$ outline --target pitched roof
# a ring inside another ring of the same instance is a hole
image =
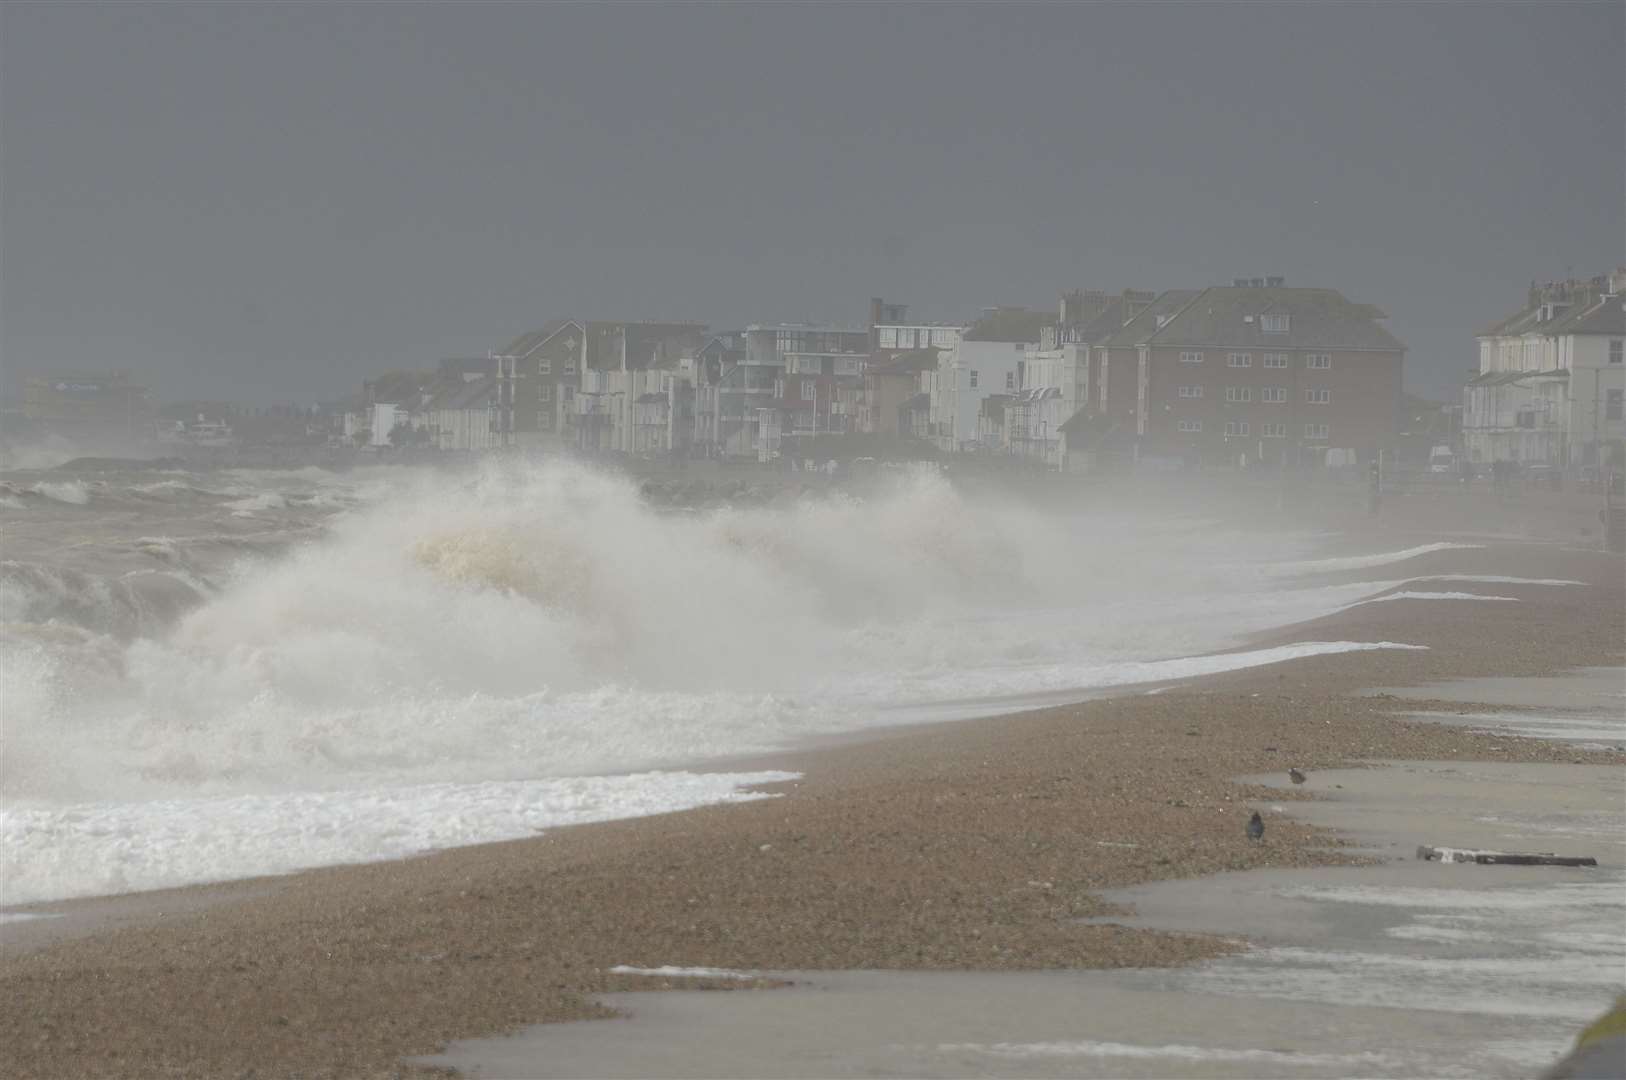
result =
[[[1469,379],[1465,385],[1481,387],[1507,385],[1534,378],[1569,378],[1570,372],[1566,369],[1548,369],[1539,371],[1496,371],[1482,373]]]
[[[1192,346],[1270,348],[1321,348],[1376,351],[1403,351],[1405,347],[1379,321],[1386,316],[1372,305],[1351,302],[1335,289],[1231,286],[1206,288],[1151,334],[1148,343],[1160,346]],[[1264,332],[1262,315],[1289,315],[1288,331],[1279,333]]]
[[[880,351],[873,355],[884,359],[872,359],[868,370],[879,374],[896,375],[907,375],[934,368],[937,364],[939,350],[929,348],[897,351]]]
[[[390,371],[363,382],[363,393],[370,403],[416,405],[421,399],[423,392],[435,382],[438,376],[433,372]]]
[[[426,407],[432,410],[458,410],[483,407],[490,401],[496,382],[491,375],[469,381],[446,379],[436,386],[432,397]]]
[[[1623,333],[1620,315],[1620,295],[1611,293],[1613,277],[1599,277],[1587,281],[1573,280],[1532,287],[1525,306],[1478,333],[1478,337],[1520,336],[1532,333],[1550,336],[1567,333]],[[1611,305],[1612,296],[1614,312],[1603,310]]]
[[[528,356],[567,325],[581,326],[575,320],[564,318],[554,318],[544,323],[541,329],[524,334],[504,348],[495,352],[497,356],[524,358]]]
[[[1071,439],[1082,439],[1086,438],[1099,439],[1113,426],[1112,420],[1103,414],[1092,413],[1081,407],[1060,425],[1059,430]]]
[[[1055,323],[1055,317],[1051,312],[1012,307],[1008,308],[998,308],[986,314],[970,327],[963,336],[963,340],[970,341],[1014,342],[1037,343],[1044,328]]]
[[[1111,297],[1108,302],[1106,308],[1092,319],[1087,320],[1073,334],[1077,342],[1091,345],[1104,341],[1122,330],[1127,320],[1124,319],[1124,305],[1122,297]]]
[[[1169,290],[1164,292],[1113,335],[1094,344],[1112,347],[1131,347],[1143,344],[1159,329],[1159,317],[1171,316],[1199,295],[1199,290]]]
[[[1564,317],[1554,321],[1546,332],[1550,334],[1583,334],[1616,335],[1626,334],[1626,308],[1620,295],[1606,295],[1592,305],[1579,307]]]

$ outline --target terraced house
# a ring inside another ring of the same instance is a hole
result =
[[[1524,465],[1562,467],[1626,461],[1626,317],[1621,302],[1626,289],[1626,267],[1607,275],[1532,285],[1521,309],[1478,334],[1479,362],[1477,373],[1465,384],[1463,436],[1466,451],[1472,462],[1514,461]]]

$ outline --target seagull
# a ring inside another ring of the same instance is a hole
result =
[[[1294,785],[1300,785],[1306,782],[1306,775],[1297,768],[1290,768],[1288,771],[1289,778]]]
[[[1254,841],[1262,841],[1264,830],[1264,824],[1259,813],[1255,811],[1248,822],[1246,827],[1249,838]]]

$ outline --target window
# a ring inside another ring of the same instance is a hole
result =
[[[1305,402],[1312,404],[1326,404],[1330,403],[1330,390],[1324,389],[1305,389]]]
[[[1227,357],[1228,366],[1234,368],[1245,368],[1252,366],[1252,353],[1229,353]]]
[[[974,389],[978,388],[979,378],[979,374],[977,369],[970,369],[969,378],[969,384],[970,388]]]
[[[1262,366],[1266,368],[1287,368],[1289,365],[1289,359],[1288,354],[1282,353],[1263,353]]]
[[[551,372],[551,358],[544,357],[539,359],[538,364],[538,375],[549,375]]]
[[[1246,403],[1252,401],[1252,389],[1247,387],[1227,387],[1225,391],[1225,400],[1229,403]]]
[[[1198,351],[1194,352],[1181,352],[1179,360],[1183,363],[1199,363],[1203,362],[1204,357],[1202,352]]]
[[[548,383],[540,383],[538,386],[538,400],[541,402],[548,402],[552,400],[552,386]]]
[[[1304,428],[1304,436],[1307,439],[1318,440],[1326,440],[1329,436],[1329,426],[1326,424],[1306,424]]]
[[[1005,385],[1007,390],[1015,390],[1015,372],[1007,372],[1005,378]]]
[[[1623,403],[1623,396],[1626,396],[1626,391],[1619,389],[1609,389],[1607,393],[1605,419],[1610,420],[1623,420],[1623,408],[1626,408],[1626,403]]]
[[[1200,399],[1203,395],[1203,388],[1200,386],[1180,386],[1178,389],[1178,397],[1190,399]]]
[[[811,381],[802,381],[800,389],[801,400],[816,401],[817,384]]]
[[[1328,370],[1331,366],[1331,358],[1330,354],[1311,353],[1306,355],[1306,368],[1314,370]]]
[[[1225,436],[1248,436],[1250,429],[1249,423],[1244,421],[1228,421],[1225,425]]]
[[[1287,399],[1287,389],[1284,387],[1266,387],[1261,389],[1261,401],[1267,403],[1285,403]]]
[[[1267,423],[1262,426],[1262,436],[1268,438],[1285,438],[1287,433],[1286,425],[1277,423]]]
[[[1290,317],[1286,314],[1266,314],[1261,317],[1262,330],[1266,333],[1288,333],[1290,325]]]
[[[1623,364],[1623,352],[1626,352],[1626,342],[1621,339],[1612,339],[1609,344],[1609,364]]]
[[[573,361],[566,361],[563,367],[563,375],[576,375],[576,363]]]
[[[1177,427],[1180,432],[1192,433],[1201,432],[1202,426],[1201,421],[1191,420],[1179,420]]]
[[[564,403],[568,404],[573,401],[575,391],[574,387],[565,384],[562,388],[561,398]]]

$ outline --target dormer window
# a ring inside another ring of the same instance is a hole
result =
[[[1266,314],[1261,317],[1262,330],[1266,333],[1288,333],[1290,325],[1290,317],[1286,314]]]

